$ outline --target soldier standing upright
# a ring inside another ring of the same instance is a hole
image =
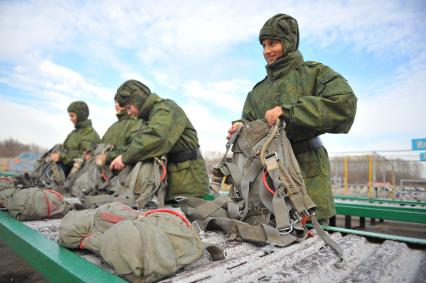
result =
[[[283,14],[278,14],[266,21],[259,34],[259,40],[263,48],[263,54],[267,63],[266,68],[267,76],[254,87],[248,94],[244,106],[241,120],[234,122],[228,132],[228,137],[233,133],[244,123],[265,118],[270,125],[274,124],[278,117],[285,121],[287,134],[301,169],[304,180],[308,193],[317,206],[316,214],[318,219],[324,221],[335,214],[335,208],[331,188],[329,159],[327,152],[318,136],[325,133],[347,133],[351,127],[355,117],[357,100],[351,88],[343,77],[329,67],[317,62],[305,62],[302,55],[298,49],[299,43],[299,31],[297,21],[290,16]]]

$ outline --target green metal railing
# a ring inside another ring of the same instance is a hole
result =
[[[3,241],[19,255],[51,282],[125,282],[124,280],[102,269],[59,245],[11,217],[6,212],[0,211],[0,239]]]
[[[360,201],[372,203],[382,203],[397,204],[403,206],[425,206],[426,208],[426,202],[422,201],[401,200],[395,199],[380,199],[376,198],[360,197],[346,196],[340,195],[336,195],[334,198],[337,200],[341,200]]]
[[[380,205],[360,204],[349,203],[345,202],[346,203],[335,202],[336,210],[336,214],[343,215],[357,216],[361,217],[376,218],[388,220],[408,222],[415,223],[426,224],[426,208],[419,208],[403,207]]]

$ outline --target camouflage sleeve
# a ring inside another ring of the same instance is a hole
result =
[[[349,85],[343,77],[326,66],[318,75],[314,91],[311,95],[304,96],[298,99],[296,103],[292,105],[282,105],[284,113],[285,119],[288,123],[288,130],[298,131],[297,129],[304,128],[307,135],[306,138],[326,133],[347,133],[351,127],[355,117],[357,99]]]
[[[122,154],[122,159],[125,164],[133,164],[139,161],[167,154],[175,144],[184,132],[186,125],[186,116],[181,114],[178,108],[172,106],[162,105],[164,106],[154,108],[150,114],[150,118],[143,127],[141,127],[129,146],[126,152]]]
[[[125,134],[125,144],[116,145],[115,144],[113,149],[108,153],[106,158],[106,162],[109,163],[121,154],[125,153],[128,149],[134,138],[138,133],[141,128],[142,124],[141,120],[137,120],[129,119],[128,118],[126,128],[124,132]]]
[[[94,129],[92,129],[87,132],[86,131],[77,137],[72,138],[78,141],[78,145],[72,148],[68,148],[60,153],[60,160],[66,165],[72,165],[74,159],[77,158],[82,157],[83,152],[86,150],[90,149],[100,142],[100,139],[97,133]]]
[[[254,112],[254,108],[251,99],[251,93],[248,93],[243,108],[242,114],[242,118],[241,120],[237,120],[243,122],[245,125],[248,121],[249,122],[256,120],[256,116]],[[234,122],[236,122],[235,120]]]

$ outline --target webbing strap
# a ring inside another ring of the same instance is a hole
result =
[[[318,233],[325,243],[335,250],[341,262],[343,262],[343,252],[341,248],[336,241],[333,240],[322,228],[318,221],[314,215],[312,215],[311,218],[311,224],[312,222],[314,228]]]
[[[278,193],[277,193],[273,196],[272,200],[273,212],[275,216],[276,228],[277,229],[279,230],[284,229],[288,229],[291,227],[289,219],[289,215],[287,206],[285,200],[284,196]]]
[[[131,178],[130,177],[129,190],[132,192],[134,192],[134,190],[137,179],[140,169],[142,165],[142,162],[138,162],[133,168]]]
[[[209,222],[213,222],[217,226],[227,233],[230,237],[242,240],[256,243],[261,244],[272,244],[276,246],[284,247],[289,245],[299,240],[291,234],[281,235],[278,230],[272,227],[265,224],[257,225],[251,225],[247,223],[240,221],[232,219],[221,217],[216,218],[210,218]]]

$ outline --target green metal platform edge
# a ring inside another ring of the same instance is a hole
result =
[[[11,217],[5,211],[0,211],[0,239],[3,241],[21,257],[29,263],[34,268],[42,274],[51,282],[127,282],[122,279],[104,270],[66,249]]]
[[[421,211],[415,209],[411,210],[404,208],[374,205],[362,204],[341,203],[335,202],[336,214],[345,215],[357,216],[362,217],[375,218],[398,221],[408,222],[415,223],[426,224],[426,208]]]
[[[409,237],[406,237],[381,233],[364,231],[344,228],[336,227],[325,225],[321,225],[321,227],[325,230],[334,232],[338,232],[346,234],[353,234],[362,236],[367,237],[377,238],[381,239],[397,241],[402,242],[419,245],[426,246],[426,239],[422,239]],[[312,224],[307,224],[308,228],[313,228]]]
[[[338,200],[345,200],[360,201],[364,201],[372,203],[389,203],[402,205],[413,206],[426,206],[426,202],[422,201],[411,201],[407,200],[389,199],[372,198],[364,197],[358,197],[339,195],[335,195],[334,198]]]

